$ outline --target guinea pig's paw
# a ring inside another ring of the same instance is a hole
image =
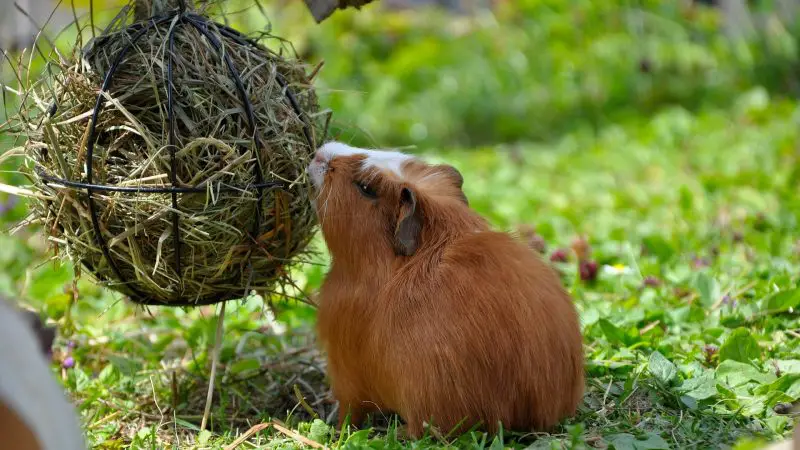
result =
[[[445,440],[443,433],[437,427],[432,425],[426,421],[414,420],[410,420],[404,425],[398,426],[398,437],[402,436],[403,439],[410,440],[418,440],[427,434],[438,440],[443,441]]]

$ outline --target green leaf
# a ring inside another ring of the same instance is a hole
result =
[[[600,311],[596,308],[592,307],[588,307],[581,316],[581,322],[584,327],[588,327],[593,325],[600,320]]]
[[[793,402],[799,398],[800,398],[800,374],[789,374],[782,376],[770,384],[765,384],[760,386],[754,390],[754,393],[762,395],[779,392],[785,394],[789,399],[786,400]]]
[[[692,192],[687,185],[681,185],[679,192],[679,197],[681,209],[685,212],[689,212],[693,206],[693,201],[694,197]]]
[[[134,359],[110,354],[107,357],[110,363],[118,370],[120,374],[131,377],[135,376],[137,372],[142,369],[142,363]]]
[[[728,338],[720,348],[719,353],[719,361],[732,360],[746,363],[760,359],[761,355],[761,351],[757,342],[746,328],[738,328],[732,332]]]
[[[705,306],[711,306],[719,299],[721,294],[719,285],[714,278],[703,272],[698,272],[694,280],[694,287],[697,289],[700,296],[701,303]]]
[[[717,395],[716,385],[716,381],[714,377],[714,373],[710,371],[706,371],[696,377],[690,378],[684,381],[680,388],[681,391],[687,396],[699,401],[705,400],[713,397]]]
[[[195,424],[179,418],[175,418],[175,423],[182,426],[182,427],[196,431],[200,432],[200,427]]]
[[[726,360],[719,364],[715,372],[715,376],[716,380],[732,388],[736,388],[749,383],[765,384],[773,382],[776,378],[774,374],[767,372],[761,372],[750,364],[743,363],[733,360]]]
[[[800,360],[777,360],[776,363],[780,371],[785,374],[789,374],[800,373]]]
[[[72,276],[72,272],[67,264],[59,264],[57,265],[48,265],[44,266],[34,273],[31,279],[30,296],[36,299],[43,300],[55,295],[63,295],[63,286],[71,280]]]
[[[716,386],[718,393],[718,397],[720,398],[730,411],[737,411],[740,407],[737,394],[733,391],[724,385],[719,382]]]
[[[351,434],[347,439],[345,443],[345,448],[362,448],[366,446],[368,442],[372,429],[370,428],[359,430]]]
[[[679,397],[681,401],[688,409],[692,410],[696,410],[698,405],[697,404],[697,400],[694,398],[690,396],[686,395],[683,395]]]
[[[208,430],[204,430],[199,433],[199,434],[197,439],[199,444],[203,445],[207,444],[212,435],[212,433]]]
[[[101,371],[96,378],[103,383],[108,385],[112,385],[117,382],[120,377],[120,375],[113,364],[107,364]]]
[[[247,358],[245,359],[239,360],[230,366],[230,370],[232,374],[239,374],[243,372],[254,370],[258,370],[261,366],[261,364],[259,360],[255,358]]]
[[[677,369],[675,365],[667,359],[659,352],[655,351],[650,356],[648,366],[649,370],[654,377],[664,384],[668,384],[677,377]]]
[[[503,450],[504,448],[502,441],[500,440],[498,436],[495,436],[492,441],[491,446],[490,444],[489,450]]]
[[[137,431],[136,435],[138,439],[142,440],[146,440],[150,436],[151,432],[151,428],[146,426]]]
[[[786,416],[773,416],[769,417],[765,420],[767,427],[777,434],[782,434],[792,423],[792,419]]]
[[[316,419],[312,422],[309,434],[309,438],[314,441],[324,444],[328,442],[331,430],[329,426],[323,421],[319,419]]]
[[[647,252],[656,256],[660,263],[666,262],[675,254],[675,250],[663,237],[656,235],[652,235],[643,239],[642,243]]]
[[[702,322],[705,318],[705,314],[702,307],[695,303],[695,304],[683,306],[672,309],[668,309],[666,312],[670,319],[672,321],[676,323],[687,323]]]
[[[800,288],[792,289],[778,292],[766,298],[762,302],[762,311],[773,313],[783,312],[800,307]]]
[[[625,344],[625,333],[619,328],[604,318],[597,321],[601,329],[610,343],[615,344]]]
[[[614,435],[608,437],[609,444],[611,449],[618,450],[637,450],[634,444],[636,440],[635,436],[627,433],[622,433]]]
[[[608,437],[608,440],[612,448],[616,450],[655,450],[670,449],[669,444],[657,434],[653,433],[648,433],[646,439],[640,439],[629,433],[619,433]]]
[[[763,414],[767,408],[768,396],[756,396],[754,397],[744,397],[741,402],[743,406],[740,411],[741,414],[746,417],[759,416]]]
[[[737,442],[735,446],[731,450],[763,450],[769,446],[769,442],[762,439],[744,438]]]

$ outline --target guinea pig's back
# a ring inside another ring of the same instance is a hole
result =
[[[515,388],[528,393],[531,404],[516,403],[515,419],[521,427],[533,422],[537,428],[549,428],[565,416],[573,414],[583,395],[583,347],[578,316],[574,304],[554,270],[530,249],[506,234],[494,232],[482,232],[466,236],[457,242],[447,251],[443,260],[443,279],[454,279],[451,289],[460,294],[451,296],[449,301],[460,304],[450,306],[455,310],[463,309],[463,314],[481,318],[483,323],[480,342],[471,344],[485,347],[484,351],[512,361],[512,367],[503,370],[514,379]]]

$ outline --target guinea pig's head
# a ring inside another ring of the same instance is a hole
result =
[[[414,255],[423,243],[423,236],[433,214],[432,208],[448,205],[467,208],[467,200],[462,190],[463,178],[456,169],[448,165],[430,165],[410,155],[394,151],[370,150],[354,147],[338,142],[329,142],[318,149],[307,171],[316,190],[314,203],[325,240],[334,259],[354,259],[360,261]]]

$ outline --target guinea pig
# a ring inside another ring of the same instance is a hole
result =
[[[339,427],[349,414],[351,424],[359,426],[369,412],[396,413],[406,422],[406,434],[416,439],[423,434],[425,422],[445,432],[463,432],[474,427],[495,434],[498,430],[547,431],[576,412],[584,391],[583,343],[576,308],[554,271],[523,243],[507,234],[491,230],[487,221],[470,208],[462,188],[463,176],[451,165],[431,165],[402,152],[360,149],[335,141],[320,146],[306,170],[316,192],[313,202],[332,261],[319,292],[317,330],[320,343],[327,356],[328,373],[334,398],[339,402]]]
[[[87,450],[76,412],[65,396],[61,387],[51,372],[46,354],[51,343],[50,330],[42,332],[44,328],[37,315],[26,312],[22,312],[0,297],[0,367],[0,438],[0,449],[29,450]]]

